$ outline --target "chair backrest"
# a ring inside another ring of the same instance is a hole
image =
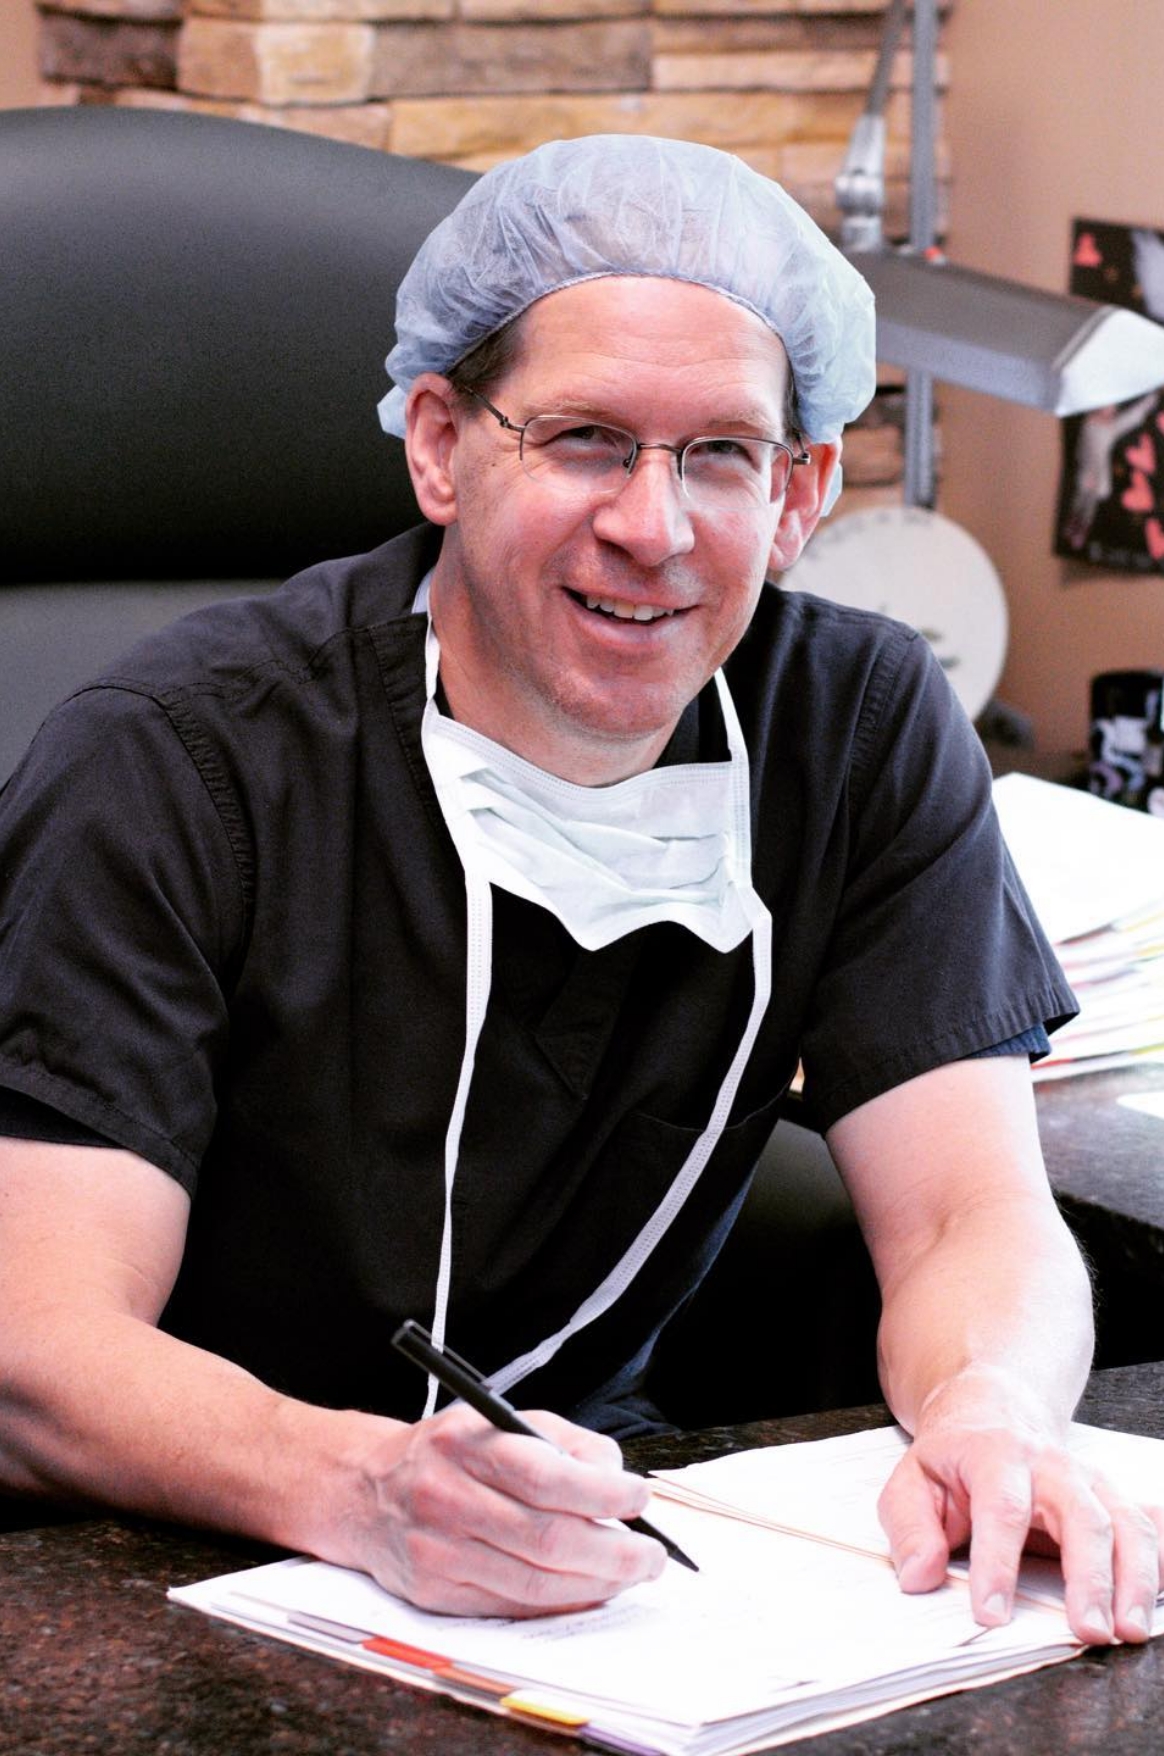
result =
[[[420,241],[473,182],[468,172],[275,128],[170,112],[74,107],[0,113],[0,780],[51,702],[152,624],[251,580],[281,578],[318,559],[365,550],[417,519],[400,443],[381,434],[374,407],[387,385],[382,362],[392,343],[396,288]]]
[[[380,433],[374,406],[385,388],[397,285],[420,241],[471,184],[471,173],[279,129],[171,112],[76,107],[0,114],[0,578],[8,580],[239,577],[281,574],[308,561],[369,546],[416,517],[398,444]]]

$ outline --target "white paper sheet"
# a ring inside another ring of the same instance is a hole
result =
[[[1013,773],[994,782],[994,801],[1008,847],[1047,934],[1056,943],[1091,933],[1164,900],[1164,821],[1065,786]]]

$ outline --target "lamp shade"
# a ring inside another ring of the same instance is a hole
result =
[[[850,258],[870,283],[877,301],[877,355],[882,361],[1061,416],[1128,400],[1164,384],[1164,327],[1130,310],[1051,293],[920,255],[879,248],[849,251]]]

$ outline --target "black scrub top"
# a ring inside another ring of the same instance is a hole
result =
[[[442,1221],[444,1142],[464,1045],[466,927],[463,878],[420,751],[425,620],[410,608],[438,534],[420,529],[369,555],[312,568],[269,597],[202,610],[140,645],[110,674],[56,709],[0,798],[0,1086],[99,1137],[132,1150],[179,1180],[193,1196],[187,1250],[163,1326],[242,1364],[278,1389],[321,1403],[416,1417],[424,1395],[420,1376],[389,1345],[401,1318],[431,1319]],[[693,1194],[628,1293],[522,1386],[521,1400],[615,1425],[610,1406],[632,1386],[660,1327],[700,1280],[726,1232],[799,1060],[818,1127],[915,1074],[1070,1015],[1075,1005],[1000,842],[983,752],[923,639],[892,621],[769,587],[727,673],[752,767],[754,881],[774,920],[773,995],[724,1135]],[[599,952],[580,951],[546,910],[496,893],[493,986],[459,1151],[448,1341],[488,1373],[558,1329],[619,1258],[662,1197],[706,1123],[752,1003],[751,944],[721,955],[671,923],[647,927]],[[723,730],[711,686],[684,715],[669,758],[722,757]]]

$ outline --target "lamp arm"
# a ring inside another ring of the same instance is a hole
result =
[[[840,238],[843,249],[877,248],[882,243],[882,224],[885,202],[885,110],[893,63],[902,36],[907,0],[891,0],[885,17],[877,62],[864,110],[853,129],[843,163],[835,182],[835,195],[841,218]]]
[[[932,248],[936,236],[935,127],[935,72],[938,24],[938,0],[915,0],[913,27],[914,58],[911,103],[910,198],[910,246],[915,251],[923,254]],[[903,496],[906,504],[933,509],[936,497],[933,378],[929,373],[911,368],[906,375]]]

